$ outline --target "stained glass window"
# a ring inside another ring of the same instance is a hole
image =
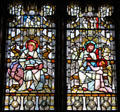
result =
[[[85,11],[81,11],[81,7],[77,5],[70,4],[67,8],[67,11],[69,15],[74,17],[73,21],[67,23],[67,34],[66,38],[67,38],[66,44],[67,48],[66,47],[67,63],[66,67],[67,89],[67,110],[116,110],[116,67],[115,60],[116,62],[115,51],[115,33],[114,24],[110,21],[106,19],[106,17],[111,16],[115,8],[109,5],[103,5],[100,7],[98,7],[98,12],[94,12],[94,7],[90,5],[85,6]]]
[[[7,66],[8,70],[6,76],[6,86],[5,97],[4,110],[54,110],[54,102],[55,86],[54,88],[55,78],[55,38],[56,34],[55,25],[55,23],[46,17],[53,15],[54,15],[55,10],[55,6],[49,5],[45,5],[41,7],[41,11],[37,9],[38,7],[34,5],[28,5],[28,6],[25,11],[24,8],[22,4],[20,3],[9,4],[9,13],[14,16],[13,20],[9,22],[8,29],[8,37],[6,41],[6,54]]]

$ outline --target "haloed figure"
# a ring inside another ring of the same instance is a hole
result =
[[[96,67],[97,65],[96,61],[98,57],[98,53],[95,51],[97,51],[95,43],[92,41],[88,41],[85,45],[85,49],[84,51],[80,53],[80,57],[81,61],[80,63],[83,65],[80,65],[79,77],[80,79],[80,85],[81,85],[83,90],[85,90],[94,91],[95,89],[94,90],[95,76],[94,78],[95,73],[94,72],[88,64],[89,62],[92,66]]]
[[[26,42],[26,48],[21,55],[21,56],[19,60],[20,65],[21,64],[24,69],[24,81],[22,85],[19,89],[19,91],[24,90],[28,90],[30,91],[36,89],[37,86],[40,80],[40,76],[41,74],[40,72],[43,67],[42,61],[40,60],[37,52],[38,44],[35,40],[30,40]]]
[[[103,77],[104,72],[103,74],[104,71],[107,67],[107,60],[103,59],[98,59],[100,58],[99,55],[99,50],[100,49],[96,48],[96,44],[92,41],[88,41],[85,45],[85,49],[82,53],[81,51],[80,57],[82,65],[80,65],[80,69],[79,74],[80,84],[83,90],[86,91],[86,90],[91,91],[96,91],[94,90],[98,91],[107,92],[105,93],[110,92],[112,92],[112,90],[110,86],[111,85],[106,85],[104,81],[104,75]]]

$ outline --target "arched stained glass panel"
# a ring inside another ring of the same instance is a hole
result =
[[[7,66],[8,70],[6,76],[6,82],[5,99],[5,103],[4,110],[54,110],[54,99],[55,89],[54,85],[55,81],[55,37],[56,36],[55,23],[51,22],[47,17],[53,15],[55,11],[55,6],[50,5],[46,5],[42,6],[40,12],[37,8],[37,6],[33,5],[28,5],[28,7],[25,11],[21,3],[16,3],[14,4],[10,4],[9,7],[9,11],[10,15],[12,15],[15,17],[9,22],[8,29],[8,37],[6,41],[6,54]]]
[[[67,40],[66,44],[67,48],[66,47],[67,53],[67,66],[66,64],[67,69],[66,73],[67,77],[67,110],[116,110],[116,67],[115,63],[116,59],[115,54],[115,31],[114,26],[111,21],[107,20],[106,18],[107,16],[111,16],[113,12],[114,11],[112,6],[108,5],[104,5],[98,8],[98,12],[94,13],[94,7],[93,7],[89,5],[85,7],[85,11],[83,12],[81,11],[81,7],[76,5],[72,4],[68,6],[67,11],[69,15],[73,16],[73,18],[72,22],[68,22],[67,27]]]

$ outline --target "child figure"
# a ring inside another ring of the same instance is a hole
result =
[[[103,77],[103,69],[105,69],[107,65],[107,61],[103,59],[101,59],[101,60],[97,62],[97,67],[92,66],[91,63],[88,63],[88,64],[93,71],[96,71],[95,82],[95,90],[102,91],[103,92],[107,92],[105,93],[110,92],[111,94],[112,90],[111,87],[107,87],[104,82]]]

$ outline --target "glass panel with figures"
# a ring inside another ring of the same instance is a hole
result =
[[[21,3],[17,3],[15,4],[10,4],[9,7],[9,13],[14,16],[13,20],[9,22],[8,33],[8,37],[6,41],[6,54],[7,66],[8,70],[6,76],[6,82],[5,99],[4,110],[54,110],[54,102],[55,86],[54,88],[55,82],[55,35],[56,37],[55,23],[54,23],[47,19],[47,16],[50,16],[54,14],[55,10],[55,6],[49,5],[42,6],[40,11],[37,10],[37,6],[28,7],[26,11],[24,8]]]
[[[114,26],[111,21],[107,20],[106,18],[107,16],[111,16],[113,12],[113,7],[108,5],[104,5],[98,8],[98,12],[94,13],[94,7],[93,7],[89,5],[85,7],[85,12],[81,11],[81,7],[74,4],[72,4],[67,7],[68,14],[77,18],[71,22],[68,22],[67,27],[66,36],[67,40],[66,44],[67,58],[66,56],[67,62],[66,68],[67,88],[67,110],[116,110],[116,67],[115,63],[116,59],[115,54],[115,33]]]

